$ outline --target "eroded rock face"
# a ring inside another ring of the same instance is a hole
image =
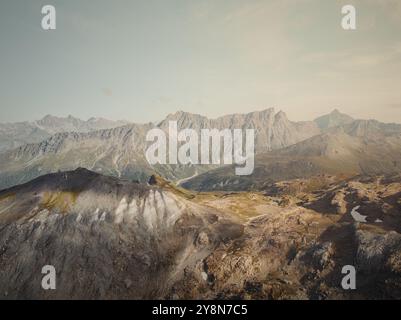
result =
[[[206,193],[192,194],[164,180],[152,185],[134,183],[100,175],[83,169],[44,176],[25,184],[0,192],[0,297],[4,299],[117,299],[166,299],[298,299],[401,298],[401,239],[398,216],[400,184],[399,180],[356,180],[341,182],[331,179],[312,190],[304,181],[289,181],[276,188],[273,196],[260,193]],[[357,271],[357,290],[346,291],[341,288],[342,268],[346,265],[354,265]],[[57,272],[57,290],[44,291],[41,286],[43,265],[53,265]],[[356,223],[349,212],[359,201],[361,213],[367,216],[367,223]],[[338,213],[338,202],[332,202],[340,193],[341,206],[346,210]]]

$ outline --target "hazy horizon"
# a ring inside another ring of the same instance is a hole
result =
[[[318,118],[322,116],[327,115],[331,113],[336,110],[341,113],[352,117],[356,120],[379,120],[372,118],[368,118],[361,116],[356,116],[345,112],[339,108],[334,108],[330,111],[318,115],[310,119],[306,119],[302,120],[289,117],[287,112],[279,108],[269,107],[258,110],[252,110],[241,112],[227,113],[213,117],[210,117],[200,112],[191,112],[183,110],[178,109],[175,111],[170,112],[164,115],[162,118],[143,122],[135,121],[135,119],[122,118],[114,119],[104,117],[100,116],[92,116],[87,118],[83,118],[72,114],[62,114],[58,115],[54,114],[46,114],[34,119],[30,120],[24,120],[4,122],[0,121],[0,124],[10,123],[31,122],[37,121],[49,116],[60,118],[65,118],[71,117],[85,121],[88,121],[94,118],[117,121],[126,121],[126,122],[142,124],[149,123],[157,123],[165,119],[168,115],[173,114],[177,112],[184,112],[202,116],[206,117],[210,119],[216,119],[223,116],[227,115],[236,114],[246,114],[256,112],[261,112],[270,109],[274,109],[275,114],[280,112],[284,112],[289,120],[294,122],[301,121],[313,121]],[[385,123],[401,123],[396,121],[385,121]]]
[[[0,123],[38,120],[48,114],[65,117],[70,114],[81,119],[96,117],[142,123],[159,121],[169,114],[181,110],[214,118],[227,114],[250,112],[274,107],[276,111],[283,110],[292,121],[312,120],[337,108],[342,112],[355,118],[374,119],[385,122],[401,122],[401,1],[352,0],[357,11],[357,31],[346,31],[341,28],[341,7],[349,1],[291,0],[205,1],[187,0],[112,1],[100,0],[95,3],[78,1],[6,0],[0,3],[0,38],[2,45],[0,87]],[[57,12],[57,29],[52,31],[41,30],[41,7],[47,4],[55,5]]]

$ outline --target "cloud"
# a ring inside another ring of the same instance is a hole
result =
[[[105,96],[110,97],[114,94],[113,93],[111,89],[107,88],[102,88],[101,91]]]
[[[401,111],[401,103],[393,103],[391,104],[386,104],[385,106],[390,109],[400,109]]]

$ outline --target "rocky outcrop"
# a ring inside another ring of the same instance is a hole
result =
[[[124,298],[161,298],[169,293],[173,282],[183,274],[185,268],[192,266],[195,261],[205,258],[218,244],[243,235],[242,227],[218,211],[188,201],[183,197],[158,187],[153,187],[107,177],[82,169],[71,172],[65,172],[44,176],[24,185],[10,189],[0,194],[0,292],[1,298],[14,299],[79,298],[83,299]],[[41,268],[45,265],[53,265],[57,271],[57,290],[52,293],[41,288]]]
[[[28,183],[0,192],[0,299],[116,299],[327,299],[401,299],[400,264],[401,241],[398,197],[401,187],[398,179],[363,179],[338,182],[328,176],[312,189],[302,181],[293,182],[301,188],[291,188],[289,180],[272,195],[257,193],[206,193],[190,194],[157,176],[150,179],[150,185],[104,176],[81,168],[74,171],[56,173],[40,177]],[[332,202],[333,195],[340,194],[348,209],[360,202],[360,212],[368,217],[365,223],[355,222],[349,212],[337,214],[338,205]],[[46,291],[41,288],[42,270],[43,265],[53,265],[57,272],[57,289]],[[357,290],[344,290],[340,284],[344,276],[341,271],[344,265],[353,265],[357,272]],[[384,211],[368,210],[380,202]],[[383,221],[378,223],[375,217],[380,217]]]

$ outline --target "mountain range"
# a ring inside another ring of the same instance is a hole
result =
[[[213,119],[183,112],[172,114],[157,124],[141,124],[98,121],[111,128],[96,129],[92,121],[76,121],[71,118],[39,122],[49,136],[38,142],[24,144],[12,149],[5,147],[0,155],[0,284],[0,299],[401,299],[401,249],[401,124],[384,124],[375,120],[355,120],[336,110],[311,122],[292,122],[281,112],[269,109],[242,115],[236,114]],[[231,166],[149,165],[145,158],[145,135],[152,127],[168,131],[169,121],[177,121],[179,129],[255,129],[255,172],[249,176],[236,176]],[[357,290],[343,290],[340,284],[344,276],[341,269],[346,265],[356,266],[357,274]],[[42,268],[46,265],[54,266],[57,277],[57,290],[42,290]]]
[[[113,121],[102,118],[91,118],[86,121],[70,116],[64,118],[47,115],[41,119],[33,122],[0,123],[0,152],[18,147],[25,144],[41,142],[42,141],[57,133],[64,132],[88,132],[121,126],[128,124],[126,121]]]
[[[28,181],[46,173],[69,170],[82,167],[104,174],[133,180],[146,181],[149,175],[155,172],[168,179],[180,183],[186,187],[199,190],[199,188],[246,190],[250,185],[242,181],[252,181],[253,187],[261,187],[257,180],[262,180],[267,183],[285,178],[296,178],[320,173],[373,174],[399,172],[401,125],[381,123],[375,120],[356,120],[336,110],[313,121],[299,122],[290,121],[282,111],[277,113],[271,108],[266,110],[242,114],[232,114],[213,119],[180,111],[169,115],[158,124],[138,124],[132,123],[118,126],[119,122],[87,120],[81,121],[71,117],[65,118],[47,117],[30,125],[46,129],[49,135],[56,130],[63,131],[54,134],[40,142],[25,144],[10,150],[5,150],[10,142],[2,143],[4,151],[0,154],[0,189]],[[239,178],[233,175],[233,170],[229,167],[218,167],[214,165],[149,165],[145,158],[145,151],[148,145],[145,140],[146,134],[149,130],[156,127],[167,131],[169,121],[177,121],[178,130],[189,128],[199,131],[203,129],[255,129],[256,168],[253,175]],[[113,126],[107,129],[96,129],[105,126]],[[17,139],[23,134],[16,134]]]

